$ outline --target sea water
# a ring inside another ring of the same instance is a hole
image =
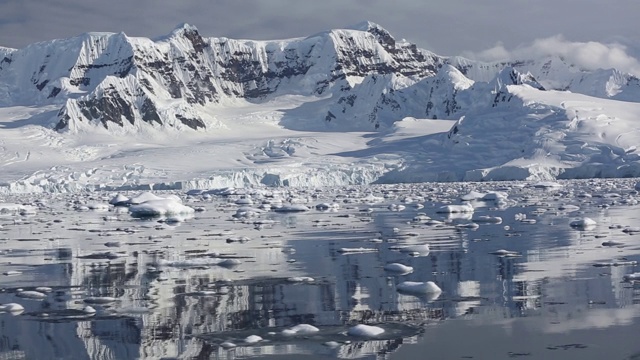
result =
[[[553,182],[441,183],[385,185],[314,189],[270,188],[154,193],[160,197],[176,198],[195,211],[157,217],[137,216],[126,206],[108,205],[116,193],[49,194],[5,196],[0,204],[0,358],[54,359],[265,358],[361,358],[436,359],[485,358],[570,359],[632,358],[640,353],[635,336],[640,328],[640,286],[636,282],[637,262],[640,258],[640,200],[633,178]],[[134,192],[122,194],[131,199],[141,194]]]

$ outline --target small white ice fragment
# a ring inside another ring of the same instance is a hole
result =
[[[430,281],[424,282],[418,282],[406,281],[397,285],[397,291],[415,294],[433,294],[442,292],[441,288],[437,286],[434,282]]]
[[[570,226],[574,228],[585,229],[595,227],[596,223],[595,221],[587,217],[584,218],[575,220],[570,222]]]
[[[224,342],[220,344],[220,346],[225,349],[228,349],[235,348],[237,345],[231,342],[227,341]]]
[[[263,338],[257,335],[250,335],[244,339],[244,342],[248,344],[254,344],[259,342],[263,340]]]
[[[357,254],[362,253],[377,252],[378,250],[379,249],[371,248],[365,248],[362,247],[358,248],[342,248],[338,250],[338,253],[345,254]]]
[[[446,205],[439,208],[436,212],[439,213],[443,213],[447,214],[454,213],[473,213],[474,211],[474,207],[469,204],[464,204],[460,205]]]
[[[399,263],[391,263],[384,266],[384,270],[395,273],[402,274],[407,274],[413,272],[413,267],[404,265]]]
[[[24,307],[21,305],[17,303],[8,303],[4,304],[0,304],[0,312],[19,313],[24,311]]]
[[[306,335],[314,333],[319,332],[318,328],[312,325],[306,324],[300,324],[291,328],[283,330],[281,334],[289,336],[296,335]]]
[[[360,324],[350,328],[346,333],[351,336],[364,337],[374,337],[380,335],[386,331],[380,327]]]
[[[305,212],[310,210],[307,206],[298,204],[293,204],[295,205],[285,205],[281,207],[274,209],[275,212]]]
[[[89,297],[84,299],[84,302],[88,304],[106,304],[111,303],[116,301],[117,299],[113,297]]]
[[[169,215],[192,214],[196,211],[192,208],[184,205],[173,199],[160,199],[156,200],[151,200],[135,205],[130,206],[129,210],[132,216],[136,217],[159,216]]]
[[[501,249],[488,253],[492,255],[504,256],[506,257],[511,256],[515,256],[519,255],[517,252],[505,250],[506,249]]]
[[[41,300],[46,298],[47,296],[46,294],[38,291],[20,291],[16,293],[17,297],[36,300]]]

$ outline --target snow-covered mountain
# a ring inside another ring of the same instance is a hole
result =
[[[640,79],[614,69],[584,70],[557,56],[506,62],[485,63],[458,57],[443,57],[396,38],[379,25],[366,21],[351,28],[330,30],[304,38],[268,41],[239,40],[203,37],[195,27],[184,24],[165,37],[153,40],[112,33],[88,33],[73,38],[37,43],[18,50],[0,47],[0,111],[4,151],[2,161],[10,190],[49,188],[62,189],[160,183],[170,188],[191,180],[188,186],[266,184],[312,185],[380,181],[475,180],[640,175],[634,148],[638,141],[635,119],[640,111]],[[204,152],[224,155],[205,164],[195,155]],[[132,154],[141,158],[142,167],[132,166]],[[401,119],[430,119],[417,125]],[[168,147],[175,151],[166,153],[157,149]],[[373,133],[362,138],[361,131]]]
[[[396,41],[389,32],[376,24],[365,22],[352,28],[327,31],[305,38],[276,41],[257,41],[202,37],[195,27],[185,24],[174,30],[169,36],[156,40],[129,37],[122,33],[88,33],[74,38],[38,43],[19,50],[0,48],[0,104],[5,106],[57,104],[61,107],[52,122],[57,131],[76,130],[84,123],[98,123],[105,127],[138,127],[143,123],[159,126],[199,129],[208,127],[202,106],[240,98],[258,102],[283,94],[330,97],[312,122],[303,124],[287,123],[291,128],[370,130],[388,127],[405,116],[436,118],[450,118],[465,112],[471,104],[459,98],[459,91],[468,89],[473,82],[491,82],[503,68],[510,67],[523,74],[530,74],[547,89],[571,91],[597,97],[633,101],[640,95],[640,81],[636,77],[613,70],[584,71],[558,57],[504,63],[480,63],[458,57],[446,58],[418,48],[412,43]]]
[[[334,30],[304,38],[280,41],[256,41],[219,38],[203,38],[195,27],[184,25],[173,31],[168,37],[154,41],[142,38],[132,38],[122,34],[88,33],[75,38],[38,43],[16,51],[6,50],[0,71],[0,100],[3,105],[62,104],[55,126],[57,130],[75,129],[79,122],[100,122],[104,127],[134,125],[140,122],[173,126],[178,122],[194,129],[205,127],[200,107],[210,103],[219,104],[228,99],[240,98],[253,100],[281,94],[322,95],[336,88],[347,90],[353,82],[368,76],[395,75],[415,79],[432,76],[444,60],[409,43],[398,44],[389,33],[377,25],[367,22],[354,29]]]

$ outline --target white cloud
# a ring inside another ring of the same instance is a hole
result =
[[[534,40],[531,44],[522,45],[510,50],[506,48],[500,43],[491,48],[476,53],[470,52],[464,53],[467,57],[489,62],[495,61],[516,60],[533,59],[550,56],[561,56],[567,61],[580,67],[589,70],[615,68],[621,71],[640,76],[640,61],[630,54],[627,47],[619,43],[581,42],[572,42],[559,35]]]

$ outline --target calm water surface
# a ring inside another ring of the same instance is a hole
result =
[[[184,203],[200,210],[187,219],[136,219],[125,208],[87,209],[106,204],[115,194],[46,195],[5,197],[0,202],[36,205],[34,215],[8,210],[0,212],[0,303],[20,303],[25,311],[0,313],[0,359],[210,359],[388,358],[393,359],[640,359],[640,342],[636,341],[640,325],[640,286],[624,276],[636,272],[640,251],[640,213],[634,180],[561,181],[561,187],[546,188],[530,183],[416,184],[305,190],[273,189],[222,195],[178,192]],[[501,191],[509,195],[499,201],[473,201],[474,214],[442,214],[437,211],[445,204],[461,204],[460,197],[474,190],[480,192]],[[312,210],[298,213],[266,212],[249,217],[234,216],[242,199],[251,197],[255,208],[262,203],[304,204]],[[443,291],[439,294],[415,295],[399,293],[395,286],[404,281],[434,281]],[[379,336],[364,338],[346,335],[347,330],[358,324],[376,325],[386,331]],[[286,336],[281,331],[299,324],[312,324],[320,331],[307,335]],[[413,272],[402,276],[384,271],[384,265],[395,262],[413,267]],[[588,216],[598,224],[585,230],[571,227],[569,222]],[[429,252],[412,253],[402,250],[404,246],[429,244]],[[320,203],[338,203],[340,208],[327,212],[314,209]],[[512,252],[510,257],[491,254],[500,248]],[[246,344],[249,335],[258,335],[264,340]],[[483,215],[494,217],[492,222],[477,221]],[[36,298],[25,297],[31,290],[43,295]],[[220,345],[227,341],[237,345],[229,350]],[[366,250],[358,253],[344,251],[358,248]],[[97,311],[88,313],[87,304]]]

